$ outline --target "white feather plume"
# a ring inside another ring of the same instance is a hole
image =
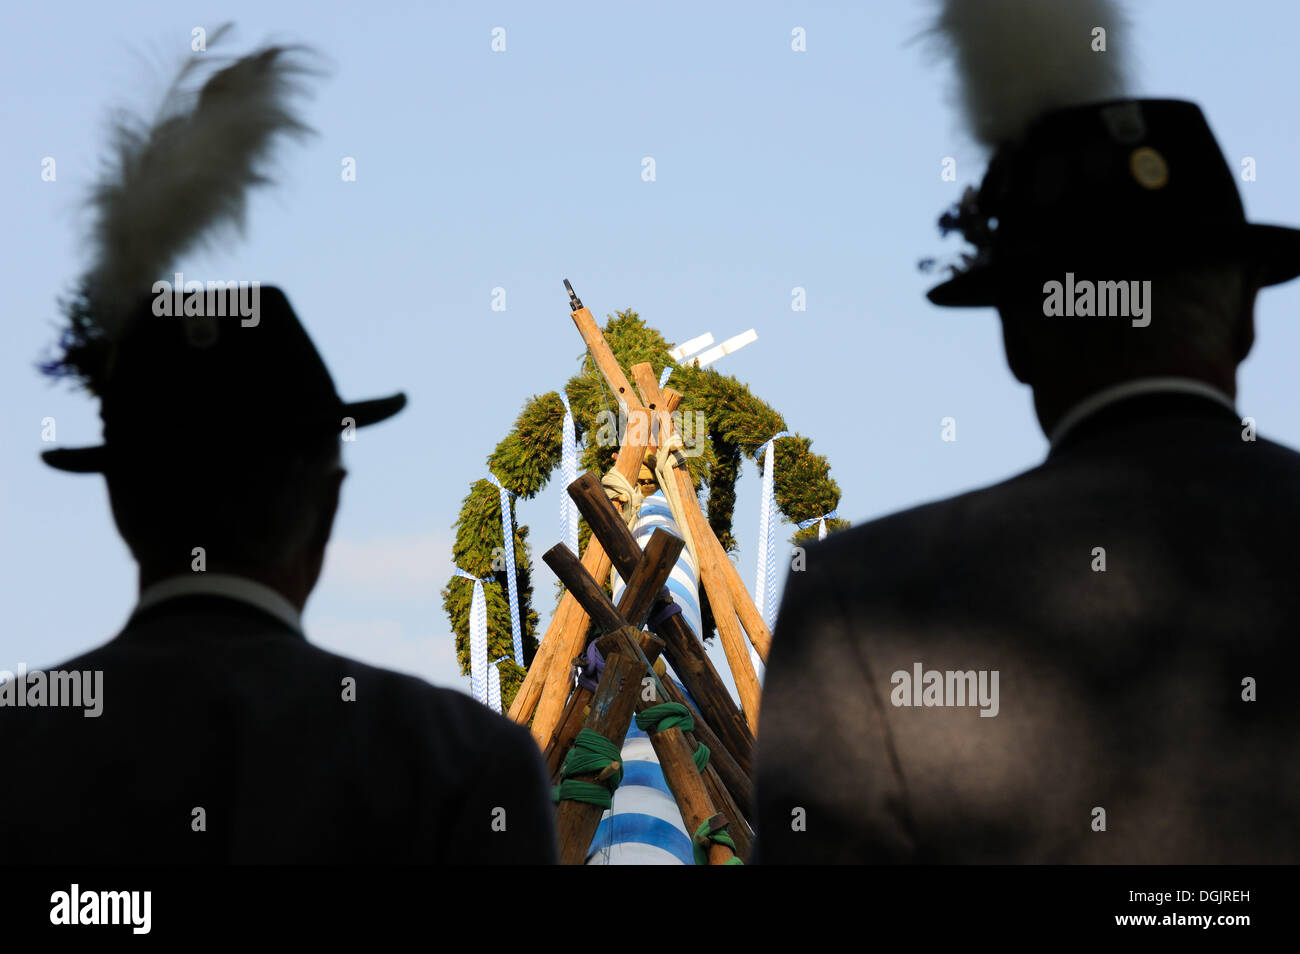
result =
[[[114,160],[93,191],[93,263],[83,279],[83,289],[94,322],[110,341],[119,336],[127,309],[144,297],[180,255],[229,229],[242,228],[247,189],[266,180],[264,165],[279,134],[300,135],[309,131],[289,106],[289,97],[298,90],[298,76],[311,71],[293,58],[297,49],[269,45],[212,74],[199,91],[186,86],[211,53],[195,54],[177,76],[152,124],[126,114],[115,117],[113,129]],[[211,46],[225,33],[225,27],[212,35]]]
[[[1017,138],[1031,120],[1052,109],[1127,95],[1127,22],[1115,0],[938,0],[939,10],[931,32],[941,51],[953,59],[958,73],[964,117],[972,136],[992,148]],[[1105,28],[1106,52],[1093,51],[1093,30],[1098,27]]]

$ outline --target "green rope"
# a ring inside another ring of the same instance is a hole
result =
[[[667,702],[647,708],[636,714],[636,724],[642,731],[658,733],[671,728],[679,728],[684,732],[691,731],[694,727],[693,717],[689,709],[683,704],[672,702]],[[693,759],[698,771],[703,773],[709,761],[710,749],[702,743],[697,743],[697,747],[693,754]]]
[[[693,717],[685,705],[673,702],[666,702],[647,708],[636,714],[636,723],[641,730],[647,732],[661,732],[674,727],[690,732],[694,727]]]
[[[619,762],[621,754],[619,748],[599,733],[583,728],[578,734],[561,767],[562,782],[553,788],[553,801],[572,800],[597,805],[604,808],[611,808],[613,792],[621,782],[624,773],[621,765],[603,781],[595,783],[572,778],[576,775],[598,773],[612,764]]]
[[[699,772],[703,773],[708,764],[710,753],[710,749],[702,743],[697,743],[697,748],[693,754],[693,759]]]
[[[725,827],[711,833],[707,832],[709,821],[705,820],[697,829],[692,843],[695,865],[708,865],[706,846],[708,842],[718,843],[729,847],[733,853],[733,857],[723,864],[728,865],[743,865],[743,861],[735,854],[735,844],[730,834],[726,831]]]

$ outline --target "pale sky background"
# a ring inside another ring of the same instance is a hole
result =
[[[305,111],[318,136],[279,152],[279,186],[254,195],[244,240],[177,264],[193,276],[256,279],[285,288],[348,400],[407,391],[409,409],[344,446],[349,477],[324,576],[305,613],[310,638],[333,650],[467,691],[438,594],[450,575],[450,537],[462,498],[529,395],[557,388],[575,371],[582,344],[570,320],[561,280],[567,276],[597,317],[631,306],[672,341],[756,329],[760,340],[717,366],[747,382],[828,457],[843,492],[840,514],[856,522],[1007,478],[1045,455],[1028,392],[1007,372],[994,312],[932,308],[917,259],[955,256],[959,243],[938,236],[937,215],[983,173],[984,156],[960,131],[949,72],[910,40],[927,22],[925,2],[797,3],[150,3],[122,0],[109,4],[8,4],[0,43],[5,141],[0,153],[5,309],[0,371],[0,601],[0,670],[52,665],[113,636],[135,603],[135,569],[111,522],[102,478],[55,473],[40,462],[42,418],[55,417],[61,446],[98,443],[97,404],[37,375],[35,363],[55,340],[56,301],[83,269],[84,199],[103,152],[108,107],[151,108],[190,48],[191,28],[234,20],[238,29],[226,52],[244,53],[267,39],[307,42],[333,63]],[[1232,164],[1254,156],[1259,179],[1238,185],[1255,221],[1300,224],[1296,45],[1300,8],[1288,1],[1144,0],[1136,11],[1137,93],[1199,101]],[[1271,438],[1300,446],[1294,363],[1300,351],[1300,281],[1260,294],[1257,347],[1241,373],[1240,408]],[[538,611],[550,617],[551,576],[538,557],[559,538],[558,480],[520,513],[531,527]],[[754,579],[758,470],[746,461],[735,514],[743,577]],[[940,181],[942,157],[957,158],[958,182]],[[357,182],[340,181],[342,157],[356,157]],[[807,312],[790,310],[793,287],[807,288]],[[958,441],[939,439],[944,416],[957,419]],[[490,310],[492,287],[507,289],[507,311]],[[642,157],[655,157],[658,181],[641,181]],[[506,29],[507,51],[491,52],[492,28]],[[793,28],[807,30],[807,52],[791,51]],[[57,181],[41,181],[41,160],[56,159]]]

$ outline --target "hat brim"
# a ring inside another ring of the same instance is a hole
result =
[[[393,416],[405,407],[407,400],[405,393],[398,393],[388,397],[350,403],[343,406],[343,417],[352,417],[356,427],[363,427],[380,422]]]
[[[45,451],[40,455],[45,463],[53,468],[70,473],[103,473],[109,461],[108,447],[103,445],[81,448],[62,448]],[[395,415],[405,407],[407,400],[405,393],[399,393],[387,397],[345,404],[340,407],[340,419],[351,418],[355,427],[363,427],[380,422]],[[339,430],[345,426],[340,422]]]
[[[1251,223],[1245,226],[1236,242],[1231,241],[1220,256],[1258,266],[1257,280],[1261,288],[1283,283],[1300,276],[1300,229]],[[926,297],[934,304],[943,307],[990,307],[996,305],[998,267],[991,263],[972,268],[929,290]]]

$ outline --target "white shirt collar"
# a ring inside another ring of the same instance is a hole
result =
[[[1049,445],[1054,449],[1069,431],[1073,430],[1081,421],[1107,406],[1130,397],[1150,393],[1183,393],[1199,395],[1214,400],[1236,413],[1235,405],[1229,395],[1201,380],[1190,378],[1168,376],[1138,378],[1099,390],[1075,405],[1060,419],[1049,436]]]
[[[142,591],[132,615],[165,601],[184,596],[197,595],[216,595],[232,599],[259,608],[283,622],[296,632],[302,634],[301,616],[298,610],[281,594],[263,584],[240,576],[202,572],[175,576],[150,585]]]

